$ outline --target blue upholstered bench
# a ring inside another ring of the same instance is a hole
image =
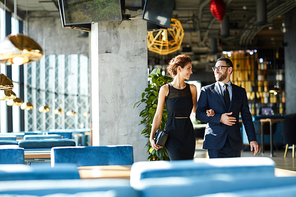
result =
[[[24,150],[23,148],[15,147],[12,148],[11,146],[0,146],[0,164],[24,164]]]
[[[0,165],[0,181],[15,180],[31,180],[52,179],[80,179],[79,173],[76,165],[72,164],[63,164],[57,165],[54,167],[49,166],[51,165],[41,164],[31,166],[23,164],[14,164],[10,165]]]
[[[74,163],[80,166],[108,165],[132,165],[134,161],[133,158],[133,149],[132,145],[116,145],[112,146],[96,146],[74,147],[58,147],[52,148],[51,153],[51,161],[52,167],[59,163]]]
[[[279,197],[283,196],[288,197],[294,197],[296,193],[296,184],[292,185],[282,186],[275,186],[272,188],[269,187],[265,188],[253,189],[249,190],[224,192],[218,192],[220,193],[202,195],[199,197],[251,197],[249,196],[256,197]]]
[[[14,136],[18,139],[20,139],[24,137],[24,133],[22,132],[13,132],[9,133],[0,133],[0,136],[7,137]]]
[[[262,195],[267,197],[274,196],[295,196],[295,193],[290,192],[295,191],[296,185],[296,177],[274,177],[259,176],[254,175],[253,177],[246,177],[242,176],[236,177],[232,175],[212,174],[213,175],[198,177],[200,176],[182,177],[176,177],[154,178],[146,179],[142,180],[140,184],[135,187],[134,188],[140,192],[142,197],[151,197],[155,196],[168,197],[176,196],[187,197],[199,196],[208,197],[241,197],[242,193],[244,197],[249,196],[253,197],[255,193],[261,194],[265,192],[269,194],[269,195]],[[294,188],[293,190],[288,192],[289,195],[271,195],[273,193],[270,191],[283,191],[284,188],[290,188]],[[259,197],[261,195],[255,195]]]
[[[64,138],[62,139],[73,139],[72,132],[74,131],[70,130],[66,130],[62,129],[64,130],[50,130],[45,133],[49,135],[54,134],[60,135]]]
[[[13,135],[9,134],[5,134],[7,135],[0,135],[0,145],[18,145],[18,142],[16,141],[17,137]]]
[[[38,180],[16,181],[6,181],[0,182],[0,195],[4,195],[4,193],[6,197],[12,196],[16,196],[20,197],[23,195],[27,197],[43,196],[70,197],[68,196],[83,197],[112,197],[116,196],[121,197],[141,197],[138,191],[137,191],[131,187],[128,180],[118,179],[105,179],[83,180]]]
[[[23,140],[19,141],[19,147],[21,147],[25,149],[50,149],[53,147],[71,146],[75,146],[75,141],[70,139],[46,139],[42,140]]]
[[[252,177],[264,176],[275,177],[274,172],[275,164],[273,160],[269,158],[257,157],[246,157],[242,158],[236,158],[214,159],[206,159],[200,162],[195,162],[191,160],[181,161],[161,161],[139,162],[134,163],[131,168],[130,180],[132,186],[136,186],[141,183],[142,180],[150,178],[173,177],[185,177],[196,176],[205,178],[211,175],[216,174],[222,174],[235,176]]]
[[[18,145],[18,141],[14,140],[0,140],[0,145]]]
[[[8,141],[6,140],[12,141],[16,141],[17,137],[16,136],[12,136],[11,134],[11,136],[7,135],[8,136],[0,136],[0,141]]]
[[[62,139],[62,136],[60,135],[55,134],[52,134],[48,135],[26,135],[24,136],[24,140],[38,140],[53,139]]]

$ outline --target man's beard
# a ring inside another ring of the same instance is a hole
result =
[[[226,72],[222,74],[217,78],[216,77],[216,81],[222,81],[226,79],[227,77],[227,70]]]

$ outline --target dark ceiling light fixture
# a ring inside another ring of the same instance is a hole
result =
[[[250,25],[248,30],[244,31],[240,38],[239,44],[241,45],[245,45],[250,44],[251,40],[252,41],[259,31],[268,26],[271,25],[270,23],[278,17],[283,15],[296,7],[296,2],[294,1],[284,1],[279,5],[274,8],[267,13],[267,22],[269,22],[265,25],[257,26],[257,28],[253,28],[254,24]],[[257,1],[256,1],[257,3],[259,2]]]
[[[229,16],[226,15],[222,21],[221,26],[221,37],[223,38],[227,38],[229,35]]]
[[[256,25],[264,25],[268,24],[267,19],[267,11],[266,0],[256,0],[256,9],[257,21],[253,24]]]
[[[215,38],[211,38],[210,49],[211,50],[211,54],[216,54],[217,52],[217,39]]]

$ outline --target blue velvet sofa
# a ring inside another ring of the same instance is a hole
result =
[[[24,149],[22,148],[16,147],[18,146],[13,147],[9,146],[0,146],[0,164],[24,164]]]
[[[24,136],[24,140],[37,140],[52,139],[62,139],[62,136],[60,135],[55,134],[52,134],[48,135],[26,135]]]
[[[89,180],[83,179],[85,180],[40,180],[18,181],[0,181],[0,196],[11,197],[9,196],[19,197],[23,196],[28,197],[44,196],[61,197],[114,197],[140,197],[140,193],[131,187],[128,180],[118,179],[103,179]]]
[[[70,146],[74,146],[76,145],[74,140],[68,139],[48,139],[40,140],[36,139],[38,140],[22,140],[18,142],[19,147],[21,147],[25,149],[50,149],[53,147]]]
[[[6,136],[0,136],[0,141],[4,141],[8,140],[15,141],[17,140],[17,137],[12,135],[8,135]]]
[[[274,172],[275,164],[273,160],[269,158],[259,157],[245,157],[242,158],[205,159],[204,162],[197,162],[189,160],[183,161],[163,161],[137,162],[132,165],[130,177],[131,185],[135,187],[140,184],[143,180],[151,178],[178,177],[189,177],[196,176],[202,179],[206,178],[212,175],[222,174],[226,175],[230,175],[234,177],[244,177],[244,178],[261,176],[268,177],[274,177]]]
[[[31,166],[23,164],[14,164],[10,165],[4,164],[0,166],[0,181],[17,180],[33,180],[54,179],[60,180],[63,179],[80,179],[79,173],[76,165],[70,164],[61,164],[54,166],[56,167],[51,167],[50,165],[42,164]]]
[[[214,197],[233,197],[248,196],[253,197],[254,195],[261,196],[258,194],[264,194],[263,196],[269,197],[282,196],[295,196],[296,182],[296,177],[270,177],[260,176],[248,177],[246,178],[242,176],[240,177],[235,177],[231,175],[222,174],[212,175],[206,177],[193,176],[189,177],[174,177],[156,178],[146,179],[142,180],[140,184],[133,188],[139,191],[142,197],[151,197],[155,196],[168,197],[191,197],[195,196]],[[274,191],[283,191],[284,189],[288,189],[284,195],[275,195],[271,193]],[[289,188],[294,188],[290,191]]]
[[[78,166],[85,166],[108,165],[132,165],[134,161],[133,156],[133,149],[132,145],[114,145],[110,146],[90,146],[68,147],[55,147],[51,149],[51,161],[52,167],[59,163],[74,163]]]

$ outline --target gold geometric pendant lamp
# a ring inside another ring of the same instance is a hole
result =
[[[0,63],[5,63],[3,64],[10,65],[14,64],[17,65],[21,65],[27,63],[35,62],[40,60],[43,54],[43,51],[39,44],[29,37],[25,35],[21,34],[17,34],[15,35],[8,35],[0,44]]]
[[[161,55],[166,55],[173,52],[178,51],[181,46],[183,39],[184,35],[184,31],[180,21],[176,19],[172,18],[171,21],[170,28],[164,30],[154,31],[148,31],[147,36],[147,44],[148,50],[157,53]]]
[[[0,63],[7,64],[5,65],[10,65],[14,64],[17,65],[21,65],[27,63],[35,62],[40,60],[43,54],[43,51],[39,44],[29,37],[25,35],[21,34],[17,34],[15,35],[8,35],[0,44]],[[6,76],[4,74],[0,74],[0,90],[4,90],[13,89],[13,82]]]
[[[4,74],[0,74],[0,90],[9,90],[13,89],[14,86],[12,81],[5,75]]]

